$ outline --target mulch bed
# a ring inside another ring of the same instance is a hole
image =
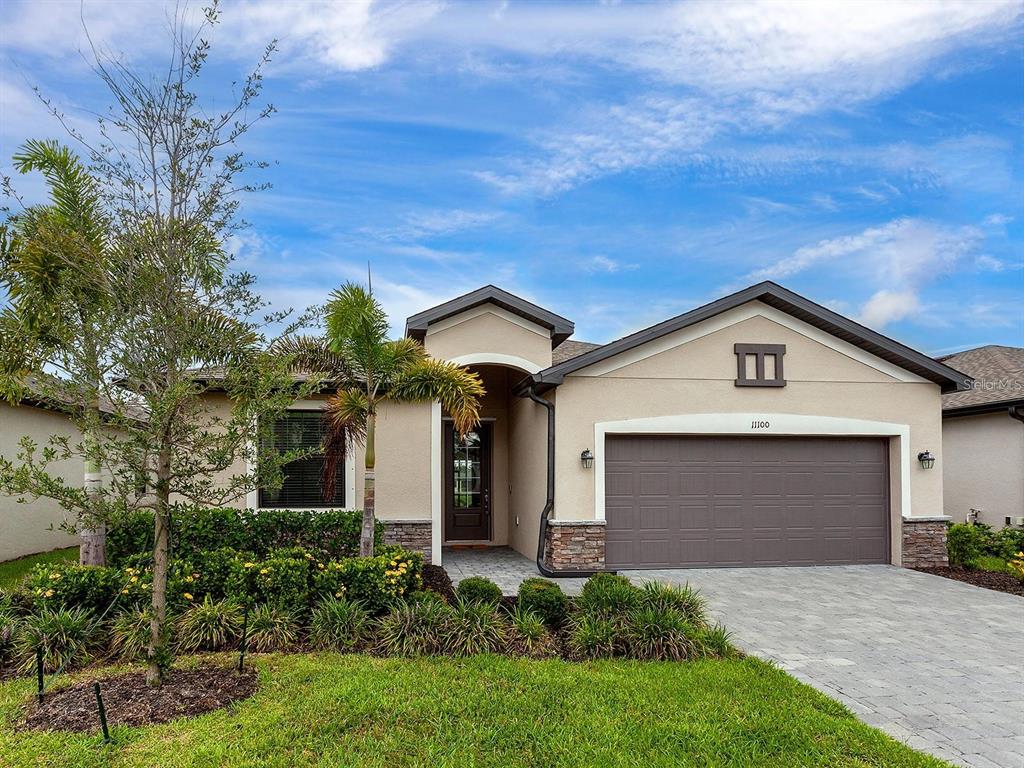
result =
[[[1020,596],[1024,596],[1024,582],[1009,574],[966,568],[958,566],[950,567],[926,568],[915,569],[923,572],[956,580],[989,589]]]
[[[450,602],[454,601],[456,594],[453,584],[449,575],[445,569],[441,566],[429,564],[424,564],[421,576],[422,578],[422,585],[424,589],[433,591],[439,594]]]
[[[151,688],[146,685],[144,671],[136,671],[99,679],[108,723],[111,727],[119,725],[136,726],[167,722],[178,718],[203,714],[250,697],[257,690],[257,673],[251,667],[239,675],[235,669],[207,665],[192,669],[171,671],[161,688]],[[22,728],[34,730],[99,731],[99,721],[92,679],[47,694],[41,706],[33,701]]]

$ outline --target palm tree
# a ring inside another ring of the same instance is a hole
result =
[[[327,426],[324,448],[325,456],[322,486],[325,500],[333,498],[337,464],[354,442],[365,445],[365,476],[360,556],[373,556],[375,516],[375,429],[377,412],[382,403],[439,402],[452,418],[455,429],[464,435],[479,423],[479,400],[486,393],[478,375],[461,366],[430,358],[420,341],[408,338],[388,340],[388,316],[370,291],[355,283],[347,283],[332,293],[326,308],[326,337],[321,339],[306,336],[293,338],[281,344],[282,352],[292,355],[296,369],[322,376],[337,385],[337,391],[328,400],[325,410]]]
[[[101,472],[95,448],[101,420],[100,399],[104,370],[104,341],[117,299],[114,259],[109,238],[109,222],[101,198],[99,185],[73,151],[54,141],[30,140],[13,156],[15,168],[21,173],[42,172],[51,195],[48,204],[32,206],[8,218],[0,230],[0,292],[7,292],[8,304],[0,313],[0,396],[13,401],[23,392],[31,373],[36,388],[58,389],[55,399],[81,417],[85,457],[83,487],[90,502],[82,519],[81,563],[104,564],[105,527],[96,510],[102,491]],[[44,375],[56,371],[58,379]]]

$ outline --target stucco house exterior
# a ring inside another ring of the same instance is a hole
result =
[[[542,573],[567,573],[636,568],[879,563],[930,565],[945,563],[943,473],[917,458],[928,453],[944,466],[942,397],[969,389],[970,377],[773,283],[766,281],[602,346],[574,340],[571,320],[494,286],[487,286],[409,317],[404,332],[422,341],[431,356],[467,366],[480,374],[486,389],[479,429],[460,439],[438,404],[386,404],[378,415],[376,454],[376,507],[389,541],[420,550],[434,563],[443,563],[447,546],[510,547],[537,562]],[[315,456],[288,468],[281,490],[251,492],[238,507],[362,507],[363,451],[357,447],[338,469],[335,498],[323,501],[318,483],[322,461]],[[275,430],[275,439],[288,444],[318,445],[324,396],[296,403]],[[231,407],[223,394],[211,392],[212,409]]]
[[[67,514],[55,501],[41,499],[20,503],[14,498],[0,495],[0,561],[59,548],[78,545],[78,537],[61,528]],[[81,434],[65,415],[38,400],[26,399],[16,406],[0,401],[0,455],[13,461],[19,453],[21,438],[28,436],[39,446],[45,446],[52,435],[67,436],[72,443],[81,440]],[[55,462],[51,470],[70,484],[82,482],[83,470],[81,462],[72,460]]]
[[[768,281],[602,346],[572,340],[572,321],[496,287],[487,286],[409,317],[405,334],[421,340],[430,355],[468,366],[479,373],[487,389],[480,428],[462,441],[437,404],[386,406],[378,417],[376,503],[390,540],[421,550],[436,563],[443,562],[445,546],[508,546],[533,559],[541,551],[540,569],[559,572],[633,568],[874,563],[925,565],[946,562],[942,469],[927,469],[917,456],[929,452],[942,467],[942,396],[969,388],[970,377]],[[298,468],[278,493],[254,492],[238,503],[248,507],[318,505],[315,465]],[[361,507],[363,453],[357,449],[341,469],[334,506]],[[296,404],[291,430],[307,429],[314,442],[321,399]]]
[[[1024,526],[1024,348],[988,345],[943,357],[942,362],[968,374],[975,380],[972,387],[965,391],[947,393],[943,396],[944,510],[956,523],[971,519],[999,528],[1009,525]]]

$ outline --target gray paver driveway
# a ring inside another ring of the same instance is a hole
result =
[[[957,763],[983,768],[1018,768],[1024,765],[1024,599],[893,566],[846,566],[815,568],[768,568],[632,571],[626,573],[637,582],[653,579],[697,585],[709,600],[711,612],[727,626],[745,651],[775,661],[790,673],[844,703],[862,719],[916,748]]]

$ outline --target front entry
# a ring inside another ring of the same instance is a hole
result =
[[[453,542],[464,541],[486,541],[491,539],[491,479],[492,425],[484,421],[464,437],[460,437],[450,422],[446,421],[444,425],[444,485],[445,511],[444,540]]]

